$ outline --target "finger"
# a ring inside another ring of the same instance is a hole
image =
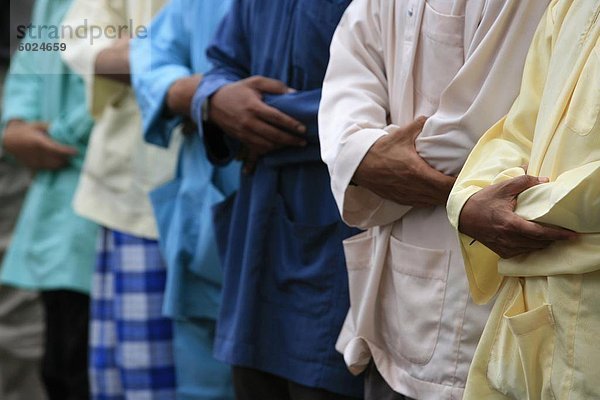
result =
[[[252,130],[255,134],[272,143],[279,146],[300,146],[298,147],[306,146],[307,143],[305,139],[300,138],[262,121],[258,120],[252,125]]]
[[[577,233],[566,229],[554,227],[546,226],[519,218],[516,218],[513,223],[516,230],[520,235],[536,240],[541,241],[550,240],[548,241],[571,240],[577,237]]]
[[[58,156],[48,155],[41,160],[38,164],[38,169],[42,169],[53,170],[61,169],[67,166],[68,162],[69,162],[67,158],[62,157]]]
[[[251,87],[259,91],[264,93],[281,94],[285,94],[289,92],[289,87],[282,81],[264,77],[258,76],[247,79]]]
[[[253,131],[249,131],[242,137],[244,138],[243,142],[255,152],[256,152],[260,155],[262,155],[272,151],[278,148],[276,144],[266,139]]]
[[[48,131],[49,127],[50,126],[46,123],[40,122],[35,122],[30,124],[33,129],[41,131],[46,133]]]
[[[537,249],[542,249],[547,247],[556,241],[549,240],[540,240],[532,239],[528,237],[521,235],[515,235],[508,240],[507,241],[511,243],[507,243],[505,247],[509,248],[530,249],[530,250]]]
[[[256,115],[261,119],[266,122],[270,124],[297,134],[306,134],[306,127],[302,123],[282,112],[261,102],[255,111]]]
[[[44,144],[44,150],[51,154],[51,155],[56,156],[67,159],[78,154],[78,150],[75,148],[63,145],[58,143],[51,140],[47,140]]]
[[[457,178],[453,176],[446,175],[439,171],[434,168],[424,160],[424,159],[417,155],[415,162],[419,168],[419,175],[423,181],[428,182],[434,182],[437,188],[452,188]],[[433,192],[438,189],[432,188]]]
[[[529,175],[523,175],[511,179],[502,184],[501,192],[506,195],[510,197],[514,197],[521,193],[530,188],[546,182],[548,181],[544,178],[540,178]]]

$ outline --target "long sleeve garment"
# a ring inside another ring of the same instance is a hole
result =
[[[317,129],[317,115],[322,83],[328,61],[328,51],[332,35],[349,1],[307,0],[237,0],[221,26],[207,54],[216,67],[207,74],[196,95],[193,108],[197,119],[201,120],[201,104],[224,85],[255,75],[279,79],[298,92],[290,94],[264,97],[268,104],[302,121],[308,128],[306,148],[286,148],[266,156],[259,163],[254,174],[243,177],[237,196],[220,205],[215,212],[218,242],[222,250],[224,274],[223,302],[218,324],[215,355],[230,364],[258,369],[307,386],[358,397],[362,395],[361,381],[346,370],[342,358],[335,350],[335,342],[348,308],[348,291],[342,241],[356,232],[342,223],[330,190],[327,169],[320,159]],[[206,124],[204,138],[214,137],[219,132],[208,135],[208,129],[219,130]],[[235,154],[236,143],[229,140],[231,155]]]
[[[175,140],[168,149],[144,143],[141,119],[133,91],[127,86],[99,76],[95,74],[95,63],[99,53],[114,44],[117,40],[104,35],[91,43],[89,36],[82,38],[76,36],[63,38],[67,50],[63,54],[64,61],[85,80],[87,88],[88,108],[96,119],[96,124],[92,132],[83,169],[74,200],[74,208],[79,215],[111,229],[154,240],[159,236],[148,194],[152,190],[170,180],[174,177],[180,142]],[[76,0],[63,22],[81,34],[92,35],[92,26],[103,28],[131,25],[135,28],[148,25],[153,15],[165,4],[164,0],[148,2],[125,0],[116,1]]]
[[[72,200],[79,176],[93,122],[85,104],[85,90],[83,81],[63,64],[59,52],[44,52],[22,51],[14,56],[5,86],[2,120],[3,125],[11,120],[40,121],[49,123],[49,135],[56,141],[76,148],[79,152],[65,168],[55,171],[38,170],[29,190],[9,249],[2,268],[2,282],[24,288],[50,289],[70,289],[87,293],[90,288],[97,233],[96,225],[75,215],[71,207]],[[35,5],[32,21],[33,26],[49,25],[58,27],[72,2],[68,0],[38,0]],[[25,42],[46,42],[52,39],[28,37]]]
[[[347,11],[333,39],[330,64],[325,81],[319,117],[322,155],[329,167],[333,192],[346,223],[370,230],[344,242],[350,283],[351,309],[337,344],[351,370],[361,372],[372,360],[387,383],[396,391],[413,398],[424,399],[458,398],[462,395],[470,362],[490,308],[475,305],[470,299],[459,245],[443,206],[413,209],[382,198],[361,187],[350,185],[351,179],[364,156],[375,142],[392,130],[410,123],[419,115],[430,116],[416,142],[417,151],[433,167],[449,175],[457,175],[470,151],[482,134],[506,113],[517,95],[527,49],[548,1],[423,1],[355,0]]]
[[[164,310],[170,317],[192,317],[216,319],[220,302],[221,282],[221,268],[214,236],[211,207],[236,190],[239,183],[239,166],[234,164],[226,168],[215,168],[207,159],[203,143],[196,133],[184,137],[176,178],[152,192],[151,198],[157,220],[160,237],[159,242],[168,267],[168,274]],[[168,90],[176,80],[207,71],[210,67],[204,52],[219,22],[230,6],[228,1],[210,0],[173,0],[157,17],[151,24],[148,37],[134,39],[131,49],[131,62],[134,88],[141,108],[145,140],[156,145],[167,146],[175,139],[173,133],[182,121],[179,117],[170,117],[165,104]]]
[[[469,246],[471,239],[464,235],[460,237],[472,295],[479,302],[489,301],[497,294],[495,304],[474,358],[467,385],[466,397],[470,399],[590,399],[600,397],[598,364],[600,353],[595,343],[600,326],[599,309],[600,300],[599,221],[600,200],[599,189],[600,144],[596,136],[600,134],[600,2],[583,0],[554,0],[539,27],[527,60],[520,94],[507,116],[485,134],[468,159],[448,202],[448,212],[453,225],[457,227],[461,209],[469,198],[484,187],[524,173],[521,165],[527,165],[529,175],[549,177],[550,182],[532,188],[518,195],[516,213],[525,219],[571,229],[581,234],[576,240],[552,244],[549,248],[504,261],[480,243]]]

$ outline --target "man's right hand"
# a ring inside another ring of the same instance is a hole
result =
[[[48,125],[40,122],[30,123],[14,120],[8,123],[3,139],[3,147],[18,160],[26,166],[34,170],[55,170],[63,168],[69,163],[70,159],[78,153],[77,149],[60,144],[52,140],[47,133]]]
[[[471,197],[464,206],[460,214],[459,231],[477,240],[493,251],[501,257],[506,259],[530,253],[547,247],[556,241],[573,239],[577,237],[577,233],[562,228],[546,226],[523,219],[514,212],[517,204],[517,198],[520,193],[534,186],[548,182],[547,178],[540,178],[524,175],[504,182],[486,187]]]
[[[227,134],[241,141],[252,154],[262,155],[285,146],[305,146],[307,142],[304,138],[293,135],[302,135],[306,133],[306,128],[300,122],[276,109],[265,104],[262,99],[264,93],[277,94],[285,94],[293,91],[282,82],[259,76],[254,76],[225,86],[219,90],[211,97],[209,111],[209,119],[218,126]]]

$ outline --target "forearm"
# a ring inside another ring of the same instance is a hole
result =
[[[97,56],[95,64],[95,75],[128,85],[131,85],[131,78],[129,52],[129,46],[121,43],[102,50]]]
[[[177,115],[187,117],[191,117],[191,110],[193,97],[202,79],[202,75],[195,75],[189,77],[183,78],[176,81],[171,86],[168,91],[166,99],[166,111],[171,115]]]
[[[600,233],[600,186],[598,182],[600,178],[600,161],[595,161],[562,173],[553,181],[544,185],[537,186],[526,191],[519,196],[516,210],[517,214],[526,219],[546,224],[558,226],[581,233]]]

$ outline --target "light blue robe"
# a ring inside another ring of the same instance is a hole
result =
[[[75,215],[71,205],[79,176],[93,122],[87,110],[83,81],[62,62],[60,51],[24,51],[15,53],[5,85],[3,101],[2,130],[8,121],[16,119],[49,123],[49,135],[57,142],[74,147],[79,151],[66,168],[55,171],[38,170],[26,197],[13,238],[2,267],[2,281],[7,284],[25,288],[46,290],[66,289],[89,293],[95,257],[95,246],[97,238],[97,225]],[[59,26],[72,0],[38,0],[35,5],[32,22],[34,26],[46,25]],[[37,39],[38,44],[51,40],[46,38]],[[37,41],[28,37],[24,43],[32,43]]]
[[[239,184],[239,165],[233,164],[225,168],[215,168],[207,159],[203,142],[195,132],[184,138],[176,179],[153,192],[151,196],[160,234],[159,242],[168,267],[168,274],[164,310],[166,314],[174,319],[174,351],[177,375],[177,400],[228,400],[233,398],[230,370],[228,366],[214,359],[212,355],[215,325],[221,298],[221,268],[215,240],[212,218],[212,206],[234,192]],[[149,29],[149,38],[134,40],[131,47],[131,60],[134,87],[142,113],[145,137],[147,141],[160,146],[168,146],[175,128],[182,122],[182,118],[169,116],[165,104],[168,91],[172,84],[179,79],[207,71],[211,67],[204,52],[221,18],[229,8],[230,0],[173,0],[155,19]]]

